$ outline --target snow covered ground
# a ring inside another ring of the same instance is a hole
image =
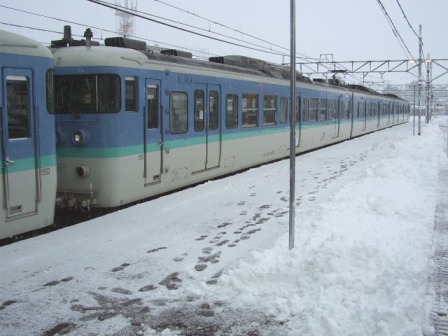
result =
[[[249,335],[297,335],[316,336],[347,335],[410,336],[434,333],[428,317],[433,296],[427,288],[433,250],[434,217],[437,201],[438,169],[448,165],[447,155],[443,152],[448,140],[438,124],[448,124],[448,119],[436,118],[428,125],[422,124],[422,136],[412,136],[412,122],[298,157],[297,162],[295,249],[288,250],[289,161],[285,160],[250,170],[239,175],[207,183],[84,223],[0,248],[0,335]]]

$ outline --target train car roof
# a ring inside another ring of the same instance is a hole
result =
[[[162,53],[159,49],[149,48],[140,51],[129,47],[103,46],[87,46],[62,47],[52,49],[56,67],[94,66],[143,68],[147,66],[156,70],[165,71],[171,66],[175,67],[177,72],[204,74],[218,76],[237,78],[243,77],[248,80],[271,82],[275,83],[284,82],[291,77],[284,67],[259,60],[242,56],[222,56],[217,63],[216,60],[206,61],[195,59],[189,57],[173,56],[173,53]],[[385,97],[376,91],[355,85],[339,85],[324,83],[314,82],[297,73],[296,80],[306,86],[314,89],[335,90],[349,92],[354,91],[366,95]],[[250,63],[249,66],[239,66],[239,63]]]
[[[3,53],[17,54],[35,56],[46,57],[51,58],[53,57],[49,49],[40,43],[30,38],[4,30],[0,30],[0,52]]]

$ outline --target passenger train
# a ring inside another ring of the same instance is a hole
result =
[[[49,112],[40,110],[48,119],[55,118],[57,166],[58,177],[56,203],[58,208],[88,211],[94,208],[114,208],[254,166],[289,156],[290,138],[290,72],[288,68],[256,59],[242,56],[213,57],[206,61],[193,59],[191,54],[183,51],[150,47],[143,42],[121,37],[106,39],[104,45],[92,42],[90,29],[85,32],[86,40],[73,40],[67,26],[63,39],[51,42],[54,65],[53,87],[46,92],[40,92],[40,100],[54,103],[48,105]],[[395,96],[383,95],[363,87],[314,82],[296,73],[296,153],[302,153],[409,121],[409,103]],[[53,130],[46,129],[45,137],[51,137]],[[49,79],[41,78],[41,82],[51,86]],[[53,174],[54,165],[46,165],[50,169]],[[4,167],[6,156],[1,156]]]
[[[54,117],[48,110],[52,108],[52,95],[53,57],[48,48],[26,37],[0,30],[0,126],[1,130],[0,143],[0,239],[53,224],[57,181]]]

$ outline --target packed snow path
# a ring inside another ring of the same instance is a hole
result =
[[[434,252],[433,260],[434,268],[433,272],[430,278],[430,289],[433,291],[434,299],[431,311],[431,321],[434,326],[435,330],[437,336],[444,336],[448,335],[448,166],[440,167],[439,174],[439,198],[435,217]],[[448,124],[446,125],[441,125],[447,139],[445,151],[448,157]]]
[[[422,329],[431,330],[427,298],[428,261],[433,253],[434,227],[438,190],[438,169],[448,161],[443,151],[443,137],[438,125],[424,125],[421,137],[413,136],[410,123],[297,157],[296,237],[294,250],[288,251],[289,160],[274,163],[230,177],[207,183],[84,223],[0,248],[0,335],[68,335],[297,336],[418,336],[422,336]]]

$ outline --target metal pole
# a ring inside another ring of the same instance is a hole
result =
[[[418,77],[418,109],[419,107],[418,114],[418,135],[421,135],[421,101],[422,71],[422,25],[419,25],[419,56]]]
[[[430,95],[430,119],[431,121],[434,111],[434,106],[433,93],[432,76],[432,72],[433,64],[432,59],[429,64],[430,68],[430,73],[429,77],[430,89],[429,91]],[[429,57],[429,54],[428,55]]]
[[[415,131],[416,113],[415,108],[416,110],[416,88],[414,83],[413,88],[414,94],[413,99],[414,97],[413,104],[413,135],[415,135]]]
[[[430,119],[430,55],[428,52],[427,57],[426,61],[425,59],[426,71],[426,123],[428,123]]]
[[[290,84],[291,94],[290,137],[290,188],[289,211],[289,251],[294,247],[295,217],[295,145],[296,111],[296,59],[295,18],[295,0],[290,0],[290,40],[291,46],[290,65],[291,77]]]

